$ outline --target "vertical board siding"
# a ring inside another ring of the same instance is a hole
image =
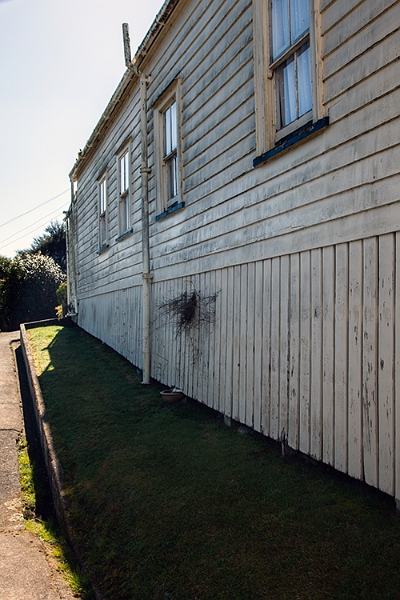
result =
[[[335,458],[334,467],[341,471],[347,472],[347,424],[348,420],[347,403],[347,392],[348,372],[347,368],[348,354],[348,244],[341,244],[336,247],[336,270],[335,293],[335,338],[334,353],[335,389],[334,393],[335,401],[335,419],[334,428],[335,450]]]
[[[300,399],[299,393],[300,357],[300,255],[297,253],[290,257],[290,262],[291,266],[290,273],[290,311],[289,315],[290,331],[290,337],[289,348],[290,352],[289,369],[289,397],[288,420],[288,443],[291,448],[299,448]]]
[[[334,351],[335,315],[335,247],[328,247],[323,249],[322,299],[323,307],[322,311],[323,351],[322,365],[323,369],[322,393],[323,401],[323,412],[322,429],[323,449],[322,460],[329,465],[334,465],[334,451],[335,445],[333,424],[335,416],[334,391],[335,375],[333,355]]]
[[[269,407],[271,391],[271,323],[273,319],[271,312],[271,299],[272,295],[271,284],[271,260],[264,261],[263,270],[264,277],[263,286],[263,296],[264,296],[262,317],[263,321],[263,347],[262,368],[263,380],[261,410],[261,431],[266,435],[270,435],[270,414]]]
[[[378,246],[376,237],[364,240],[363,315],[363,427],[364,473],[366,482],[377,488],[378,480],[378,445],[377,435],[378,431],[377,378],[377,348],[378,344],[377,333],[377,324],[378,264]]]
[[[349,359],[348,374],[348,400],[349,416],[348,427],[349,443],[348,472],[351,476],[359,479],[363,478],[362,451],[362,335],[362,288],[363,284],[362,253],[362,242],[358,241],[349,244],[349,313],[348,334],[349,338],[348,353]]]
[[[190,279],[184,278],[153,284],[153,303],[159,306],[166,299],[196,290],[204,299],[215,295],[215,313],[212,319],[205,319],[199,314],[194,331],[177,335],[173,320],[155,318],[152,343],[154,376],[170,385],[180,385],[188,395],[276,440],[280,439],[283,429],[288,445],[391,494],[397,493],[399,467],[395,459],[395,419],[399,420],[395,396],[395,365],[398,360],[398,342],[396,313],[399,309],[396,263],[398,250],[395,233],[382,236],[255,262],[201,274]],[[116,300],[121,312],[124,298]],[[126,327],[130,321],[124,313]]]
[[[117,351],[134,364],[142,368],[142,289],[140,285],[131,288],[80,300],[78,325]]]
[[[311,429],[310,452],[312,456],[318,460],[322,460],[322,350],[322,285],[322,278],[321,249],[311,251],[311,360],[312,369],[311,376],[311,405],[310,409]]]
[[[378,387],[379,441],[379,488],[392,495],[394,491],[394,375],[393,367],[394,363],[394,258],[395,247],[393,235],[389,234],[379,238],[379,298],[378,302],[379,308],[378,331],[379,344],[378,349]]]
[[[310,322],[310,299],[310,252],[307,251],[300,254],[300,367],[299,390],[300,403],[299,426],[299,444],[298,448],[304,453],[309,454],[310,450],[310,374],[311,370],[310,359],[310,335],[311,331]]]

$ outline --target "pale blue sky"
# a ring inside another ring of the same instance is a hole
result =
[[[0,255],[13,257],[17,250],[27,248],[52,220],[61,220],[70,200],[68,175],[75,161],[79,149],[83,148],[125,71],[122,35],[122,22],[129,22],[132,51],[134,55],[164,0],[0,0]]]

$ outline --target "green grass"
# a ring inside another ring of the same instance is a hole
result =
[[[164,600],[355,599],[400,599],[400,520],[392,499],[321,467],[315,468],[297,459],[283,459],[266,438],[256,434],[240,435],[233,429],[227,429],[215,412],[193,401],[170,406],[162,404],[159,385],[142,386],[133,366],[104,345],[82,331],[58,326],[29,330],[54,441],[64,470],[70,520],[79,550],[91,578],[108,600]]]

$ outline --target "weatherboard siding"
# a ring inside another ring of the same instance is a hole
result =
[[[399,408],[400,220],[399,216],[400,106],[400,3],[392,1],[320,1],[321,105],[330,125],[322,132],[255,168],[256,150],[252,5],[250,0],[204,2],[187,0],[176,9],[140,67],[151,76],[148,86],[148,115],[151,288],[151,376],[167,385],[181,387],[186,394],[278,441],[283,433],[288,445],[400,499]],[[134,81],[79,174],[77,200],[74,207],[76,274],[79,305],[78,324],[142,368],[142,295],[140,137],[140,101],[138,84]],[[181,135],[184,208],[156,222],[157,206],[154,112],[158,99],[178,76],[181,82]],[[178,332],[175,320],[159,309],[165,302],[195,289],[204,297],[215,296],[215,319],[202,321],[192,331]],[[117,151],[129,136],[131,147],[132,233],[117,242]],[[98,235],[97,180],[106,167],[108,176],[108,217],[109,247],[99,254]]]

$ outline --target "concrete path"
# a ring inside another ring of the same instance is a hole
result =
[[[19,332],[1,333],[0,332],[0,600],[70,600],[75,597],[56,567],[55,561],[39,538],[25,529],[23,519],[17,453],[17,440],[23,429],[23,423],[21,407],[21,400],[13,350],[19,343]]]

